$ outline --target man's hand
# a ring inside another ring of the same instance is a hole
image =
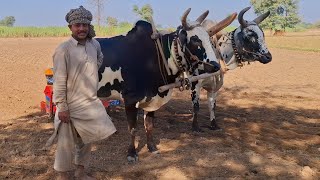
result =
[[[58,117],[61,121],[61,122],[65,123],[69,123],[70,121],[70,116],[69,111],[65,111],[61,112],[58,112]]]

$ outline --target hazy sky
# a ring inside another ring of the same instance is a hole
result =
[[[115,17],[120,21],[134,22],[139,18],[132,12],[132,8],[135,4],[140,7],[145,4],[151,4],[154,10],[154,20],[156,24],[160,24],[165,27],[168,26],[175,27],[180,24],[180,17],[187,8],[191,7],[192,9],[188,18],[192,20],[198,17],[203,12],[206,10],[210,10],[209,17],[210,19],[221,20],[229,14],[233,12],[238,12],[242,9],[250,5],[249,0],[106,0],[103,12],[104,17],[110,16]],[[0,19],[6,16],[14,16],[16,20],[15,26],[65,26],[66,24],[64,18],[66,13],[72,8],[77,8],[80,4],[94,13],[94,7],[88,3],[91,0],[1,0],[0,13]],[[319,9],[320,5],[320,0],[300,0],[300,6],[299,13],[305,22],[314,22],[320,19]],[[246,19],[254,19],[255,15],[252,9],[245,16]]]

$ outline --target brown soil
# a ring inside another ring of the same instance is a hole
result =
[[[118,130],[116,134],[107,139],[94,145],[90,172],[99,179],[316,179],[320,177],[320,82],[320,53],[305,52],[271,49],[273,56],[272,63],[265,65],[257,63],[228,72],[225,78],[225,84],[220,93],[217,104],[217,119],[223,131],[215,132],[205,128],[209,123],[209,115],[204,95],[202,98],[199,122],[205,132],[201,133],[191,133],[191,104],[189,92],[181,92],[176,91],[174,99],[156,113],[156,121],[155,138],[161,155],[150,154],[147,150],[142,118],[139,115],[138,126],[139,131],[137,141],[140,161],[135,164],[128,164],[126,158],[126,151],[129,138],[127,130],[125,117],[122,106],[113,109],[110,113]],[[53,179],[55,175],[53,167],[54,148],[48,151],[40,150],[53,131],[51,122],[47,121],[47,116],[40,113],[39,104],[44,98],[43,92],[45,84],[44,69],[51,66],[51,57],[55,47],[66,38],[23,38],[19,39],[0,39],[0,149],[0,179]]]

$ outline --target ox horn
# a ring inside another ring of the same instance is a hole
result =
[[[189,29],[189,26],[187,22],[187,17],[191,10],[191,8],[188,8],[184,13],[182,17],[181,16],[181,20],[183,28],[188,29]]]
[[[244,9],[239,13],[238,20],[239,22],[242,27],[247,27],[248,23],[247,25],[247,20],[246,22],[243,18],[244,13],[248,11],[251,7],[248,7]]]
[[[270,11],[267,11],[267,12],[261,15],[255,19],[254,20],[255,23],[258,24],[259,24],[270,15]]]
[[[208,33],[210,37],[214,35],[232,23],[237,16],[237,13],[234,13],[232,14],[218,23],[207,30]]]
[[[209,14],[209,10],[208,10],[206,11],[201,15],[197,18],[196,23],[197,21],[200,25],[208,15]]]

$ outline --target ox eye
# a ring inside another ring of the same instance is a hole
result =
[[[256,43],[256,39],[253,37],[249,40],[254,43],[255,41]]]
[[[197,50],[201,50],[201,47],[200,46],[196,47],[199,49]]]

